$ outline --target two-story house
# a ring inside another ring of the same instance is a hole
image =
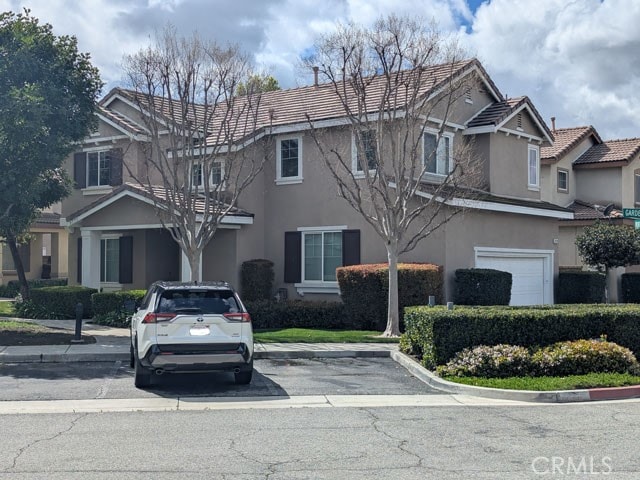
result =
[[[589,126],[555,129],[555,122],[552,118],[552,127],[555,140],[552,146],[543,146],[541,152],[542,176],[544,188],[542,199],[568,208],[574,212],[574,219],[562,219],[559,223],[560,231],[558,255],[560,267],[584,267],[583,262],[578,253],[575,243],[576,237],[582,233],[585,226],[592,224],[596,221],[605,221],[617,224],[633,224],[632,220],[622,218],[621,208],[633,208],[640,205],[640,138],[603,141],[593,126]],[[617,301],[620,275],[626,271],[635,271],[638,267],[617,268],[616,274],[610,276],[608,288],[611,301]]]
[[[482,189],[471,198],[447,200],[447,208],[464,210],[411,251],[401,257],[401,261],[430,262],[444,266],[447,299],[453,295],[453,273],[458,268],[483,267],[510,271],[513,275],[512,304],[553,304],[554,277],[558,270],[558,219],[572,219],[574,213],[542,198],[541,147],[554,143],[552,134],[528,98],[505,99],[477,59],[454,65],[432,67],[433,83],[429,91],[434,91],[453,78],[467,78],[471,87],[457,102],[447,119],[427,117],[422,151],[433,150],[434,132],[444,121],[445,131],[433,161],[428,161],[429,178],[443,177],[453,161],[452,150],[458,142],[469,141],[482,167]],[[267,258],[275,263],[275,288],[285,290],[289,298],[338,299],[339,290],[334,268],[348,264],[385,262],[387,257],[384,244],[365,220],[342,200],[311,133],[311,124],[322,125],[325,141],[335,149],[353,150],[354,136],[345,126],[344,110],[330,85],[318,84],[311,86],[265,93],[261,100],[271,123],[269,133],[274,156],[240,199],[239,208],[224,219],[220,229],[204,251],[201,268],[203,280],[225,280],[237,284],[241,262],[255,258]],[[144,288],[154,280],[178,280],[185,277],[188,266],[176,243],[160,224],[154,205],[165,198],[152,199],[150,193],[134,183],[131,173],[141,169],[142,148],[148,139],[139,105],[128,90],[114,89],[100,101],[99,127],[66,162],[66,168],[75,175],[76,189],[63,203],[62,222],[69,230],[69,269],[71,282],[104,289]],[[352,169],[362,168],[353,155]]]

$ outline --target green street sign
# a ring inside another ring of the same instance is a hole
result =
[[[640,219],[640,208],[623,208],[623,217],[626,218],[631,218]]]

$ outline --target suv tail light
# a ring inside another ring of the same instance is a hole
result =
[[[174,313],[155,313],[151,312],[146,314],[142,321],[142,323],[148,324],[161,322],[168,321],[175,317],[177,315]]]
[[[250,313],[242,312],[229,312],[223,314],[225,318],[231,321],[238,322],[251,322],[251,318],[249,314]]]

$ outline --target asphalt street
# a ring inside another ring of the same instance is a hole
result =
[[[249,386],[235,386],[233,375],[225,373],[174,375],[168,374],[155,378],[155,385],[147,390],[136,389],[133,384],[133,371],[125,362],[23,364],[0,364],[0,401],[101,399],[165,397],[254,397],[277,396],[332,395],[391,395],[440,394],[411,375],[402,367],[389,358],[338,358],[322,359],[258,360],[255,364],[254,378]]]

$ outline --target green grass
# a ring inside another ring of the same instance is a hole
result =
[[[380,337],[380,332],[376,331],[340,330],[307,329],[299,328],[287,328],[285,329],[266,329],[254,331],[254,338],[255,342],[268,343],[280,342],[285,343],[389,343],[397,343],[399,338],[384,338]]]
[[[41,333],[48,332],[50,329],[41,325],[33,323],[18,321],[0,319],[0,332],[12,332],[19,333],[17,332],[32,333]]]
[[[1,301],[0,304],[0,316],[13,316],[15,315],[14,308],[14,303],[11,301]]]
[[[518,390],[549,391],[554,390],[567,390],[606,387],[616,387],[634,385],[640,385],[640,376],[636,376],[629,374],[605,373],[594,373],[590,374],[561,377],[520,377],[498,378],[463,377],[444,377],[446,380],[462,384],[503,389]]]

